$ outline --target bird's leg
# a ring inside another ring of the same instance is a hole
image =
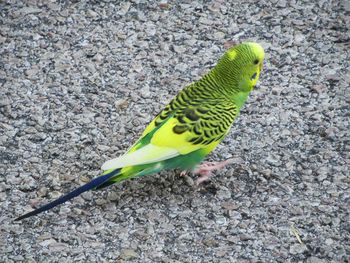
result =
[[[198,166],[193,172],[194,174],[198,174],[201,176],[196,180],[196,184],[198,185],[203,182],[207,180],[212,176],[212,172],[221,169],[227,165],[233,162],[233,159],[227,159],[227,160],[220,162],[206,162]]]

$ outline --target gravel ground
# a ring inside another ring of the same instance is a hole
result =
[[[350,5],[348,1],[247,1],[243,4],[218,1],[204,3],[175,1],[150,3],[140,0],[122,3],[110,1],[27,1],[0,1],[0,119],[0,236],[0,262],[309,262],[349,262],[350,249],[349,108],[349,19]],[[47,213],[19,222],[11,222],[15,217],[72,189],[98,175],[103,162],[120,154],[132,144],[155,114],[184,86],[197,79],[212,67],[231,42],[253,40],[263,44],[267,54],[265,67],[258,90],[254,91],[231,133],[208,159],[221,160],[231,157],[236,159],[235,163],[220,173],[210,182],[196,188],[173,171],[125,182],[98,192],[89,192]]]

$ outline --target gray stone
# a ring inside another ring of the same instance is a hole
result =
[[[306,251],[307,249],[306,245],[304,244],[293,244],[295,245],[291,245],[289,250],[291,254],[295,255],[296,254],[300,254]]]
[[[119,3],[115,1],[45,1],[1,1],[0,77],[0,262],[210,262],[290,262],[346,262],[350,249],[348,242],[349,181],[349,71],[347,22],[349,1],[308,1],[264,0],[254,4],[250,1],[196,1],[181,3],[166,1],[155,2],[136,0]],[[241,41],[257,41],[265,47],[266,58],[258,85],[260,89],[254,89],[227,136],[205,160],[212,161],[234,158],[234,162],[201,185],[194,186],[195,175],[190,174],[180,179],[178,171],[169,170],[150,176],[124,181],[100,191],[90,191],[51,211],[19,222],[12,222],[15,217],[64,194],[101,174],[100,166],[107,160],[123,154],[136,140],[150,121],[179,90],[209,71],[226,49]],[[303,245],[290,232],[290,222],[295,222]]]

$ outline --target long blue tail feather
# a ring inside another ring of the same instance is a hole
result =
[[[17,221],[36,215],[40,213],[48,210],[54,207],[64,203],[69,200],[87,191],[97,187],[102,184],[109,180],[111,178],[119,173],[121,169],[117,169],[112,171],[111,172],[98,177],[70,192],[47,204],[21,216],[15,219],[15,221]]]

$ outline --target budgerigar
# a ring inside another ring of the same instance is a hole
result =
[[[61,197],[33,211],[19,217],[15,220],[20,220],[37,214],[52,208],[69,200],[91,189],[100,189],[104,187],[123,180],[152,174],[165,169],[173,169],[177,168],[183,171],[193,171],[201,175],[200,181],[207,179],[211,172],[227,164],[228,161],[217,163],[199,165],[202,160],[220,143],[228,132],[235,119],[238,115],[249,94],[253,89],[258,81],[263,64],[264,56],[264,50],[258,43],[246,42],[234,46],[227,50],[212,70],[197,81],[185,87],[154,119],[146,128],[139,139],[124,155],[106,162],[102,166],[103,174],[84,185]]]

